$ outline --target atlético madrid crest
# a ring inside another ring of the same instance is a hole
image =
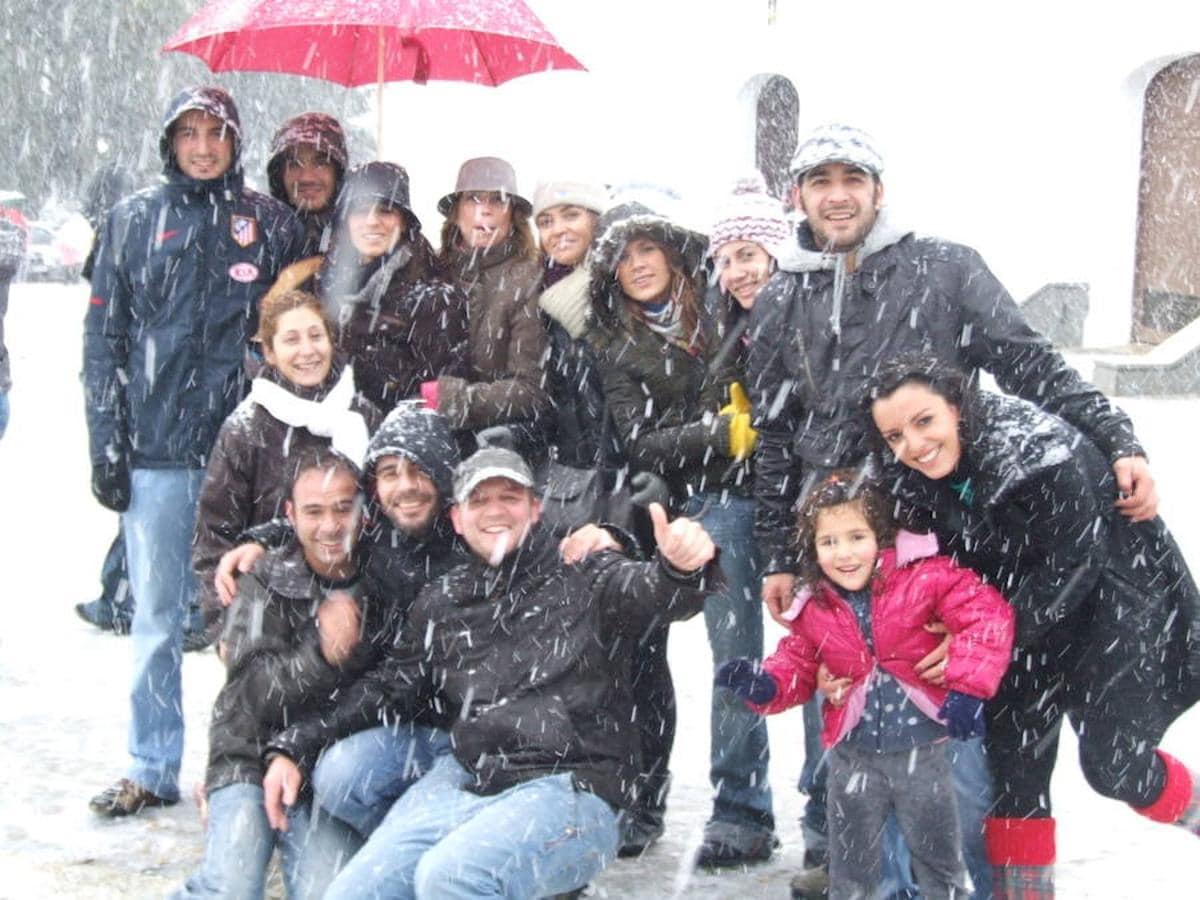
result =
[[[231,234],[234,241],[241,247],[246,248],[257,241],[257,223],[255,218],[234,214],[231,218]]]

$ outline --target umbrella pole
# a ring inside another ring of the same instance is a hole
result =
[[[382,160],[384,156],[383,151],[383,109],[385,61],[384,46],[385,40],[383,27],[379,26],[377,30],[377,158]]]

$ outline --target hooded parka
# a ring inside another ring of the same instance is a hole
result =
[[[365,397],[386,413],[402,401],[419,397],[422,383],[466,374],[469,369],[468,298],[444,276],[415,216],[409,208],[408,177],[402,166],[374,161],[351,170],[337,205],[337,225],[330,251],[316,278],[315,288],[339,326],[339,346],[354,363],[358,384]],[[393,249],[377,258],[364,261],[350,241],[348,217],[353,204],[366,198],[402,212],[406,221],[405,235]]]
[[[288,206],[242,186],[240,127],[232,100],[221,89],[206,87],[181,92],[172,102],[164,118],[160,144],[166,181],[123,200],[111,213],[101,238],[84,327],[84,381],[92,465],[120,463],[130,468],[204,468],[220,426],[244,395],[243,354],[257,322],[257,302],[284,268],[301,255],[303,230]],[[221,177],[200,181],[183,174],[171,149],[171,126],[181,115],[198,108],[222,120],[234,133],[233,163]]]
[[[344,131],[336,118],[325,113],[307,112],[291,118],[282,124],[272,139],[267,165],[268,183],[271,196],[295,208],[285,186],[283,176],[288,157],[301,147],[307,146],[328,159],[335,171],[334,196],[326,207],[320,210],[295,209],[305,231],[305,255],[324,253],[329,244],[334,218],[335,200],[348,167],[349,158]]]
[[[706,242],[703,236],[680,227],[637,203],[625,203],[615,207],[602,216],[591,262],[590,296],[597,326],[587,335],[596,347],[604,394],[632,469],[661,475],[679,503],[698,492],[724,489],[747,490],[748,462],[732,460],[729,442],[729,417],[718,412],[730,401],[729,388],[738,377],[735,360],[727,355],[715,370],[710,365],[718,355],[719,340],[702,304],[698,303],[700,338],[693,353],[661,337],[636,318],[617,280],[616,270],[627,241],[642,235],[679,254],[700,298],[704,297],[703,260]]]

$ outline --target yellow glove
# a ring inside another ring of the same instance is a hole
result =
[[[742,385],[738,382],[733,382],[730,387],[730,403],[720,409],[721,414],[726,415],[749,414],[752,410],[751,403]]]
[[[751,418],[749,412],[733,413],[729,427],[729,444],[731,456],[737,460],[745,459],[753,453],[758,439],[758,433],[751,425]]]

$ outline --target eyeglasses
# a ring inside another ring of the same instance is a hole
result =
[[[508,207],[511,203],[511,197],[503,192],[468,192],[459,195],[460,201],[479,207]]]

